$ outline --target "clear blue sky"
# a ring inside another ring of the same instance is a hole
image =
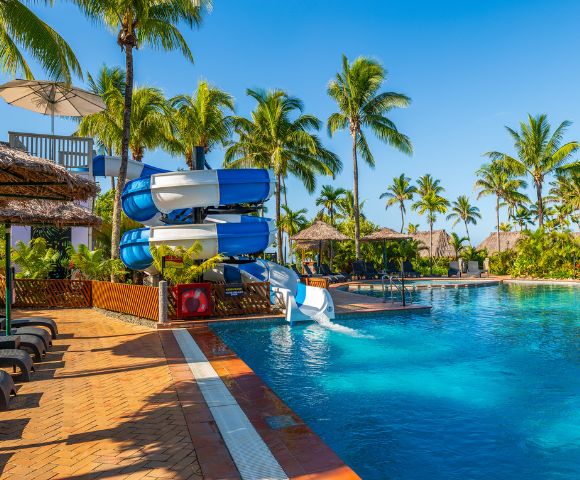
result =
[[[441,1],[420,0],[368,0],[364,2],[276,0],[215,0],[213,12],[207,16],[200,30],[185,33],[196,60],[192,66],[176,53],[155,52],[144,48],[136,53],[136,83],[160,86],[168,96],[192,91],[201,77],[235,95],[238,114],[248,114],[254,104],[244,95],[247,87],[283,88],[305,100],[306,110],[325,120],[335,107],[326,94],[326,85],[339,67],[342,52],[352,58],[364,54],[381,60],[390,73],[385,88],[405,93],[414,99],[411,108],[393,113],[391,118],[413,141],[416,153],[409,158],[373,140],[371,145],[378,163],[374,171],[361,165],[361,198],[366,200],[366,212],[371,221],[398,229],[400,224],[398,209],[387,210],[378,198],[392,178],[403,172],[414,179],[427,172],[441,179],[449,199],[467,193],[473,198],[474,171],[485,161],[481,153],[490,150],[511,150],[503,125],[514,125],[528,113],[547,113],[553,125],[565,119],[575,121],[567,139],[580,139],[580,39],[577,33],[580,16],[580,1],[503,0]],[[85,70],[95,73],[104,64],[123,65],[123,57],[111,32],[86,20],[73,5],[57,1],[53,8],[33,7],[38,13],[70,42]],[[7,139],[7,130],[49,132],[50,119],[0,103],[0,138]],[[319,185],[330,183],[352,189],[352,172],[349,137],[341,134],[329,140],[325,131],[320,134],[327,146],[341,156],[345,171],[335,180],[320,178]],[[494,227],[493,200],[485,199],[477,202],[485,218],[473,230],[474,241],[482,240]],[[289,181],[289,202],[293,208],[305,207],[315,214],[314,200],[297,181]],[[146,154],[145,162],[171,169],[184,164],[159,151]],[[73,131],[73,124],[57,119],[57,132],[64,134]],[[209,159],[214,168],[220,164],[222,152],[214,151]],[[426,221],[412,212],[408,218],[425,229]],[[436,225],[452,230],[442,217]],[[43,73],[36,69],[38,79]]]

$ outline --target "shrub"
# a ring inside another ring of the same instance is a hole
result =
[[[43,238],[35,238],[30,241],[28,245],[21,241],[17,242],[16,246],[12,251],[12,259],[14,263],[20,267],[20,272],[16,273],[16,278],[44,279],[48,278],[50,273],[57,265],[60,255],[55,249],[48,247],[47,241]]]

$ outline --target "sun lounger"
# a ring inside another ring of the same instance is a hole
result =
[[[36,362],[42,361],[42,357],[46,352],[42,339],[36,336],[30,335],[12,335],[6,336],[3,331],[0,335],[0,348],[14,348],[28,351],[33,355]]]
[[[47,352],[52,344],[51,336],[50,332],[42,328],[38,327],[22,327],[18,328],[13,328],[10,335],[30,335],[35,336],[41,339],[45,348]]]
[[[293,264],[289,267],[291,267],[292,271],[298,275],[298,277],[302,279],[307,277],[308,276],[302,273],[297,269],[296,265]]]
[[[9,405],[11,395],[16,395],[16,391],[14,382],[11,376],[6,372],[0,369],[0,410],[6,410]]]
[[[365,262],[365,271],[367,275],[367,277],[374,278],[379,278],[381,273],[377,271],[373,263],[371,262]]]
[[[26,351],[14,348],[10,349],[0,349],[0,367],[13,367],[15,373],[17,366],[20,370],[21,379],[29,382],[31,374],[34,370],[33,362],[30,356]]]
[[[58,330],[56,322],[53,319],[44,317],[36,316],[31,317],[21,318],[15,319],[11,319],[11,325],[13,328],[22,327],[28,327],[33,326],[44,327],[50,330],[53,339],[56,339],[58,334]],[[5,318],[2,318],[0,321],[1,328],[5,328]]]
[[[362,261],[355,261],[352,263],[352,267],[353,271],[352,276],[357,277],[357,279],[366,279],[368,278],[364,264]]]
[[[308,276],[313,277],[318,277],[322,276],[322,275],[316,272],[313,267],[312,267],[308,264],[304,264],[303,267]]]
[[[468,261],[468,266],[466,274],[468,276],[481,277],[483,270],[479,269],[479,265],[477,261]]]
[[[388,262],[386,266],[386,268],[384,272],[386,274],[395,274],[400,273],[400,266],[399,266],[394,262]]]
[[[327,276],[332,276],[335,280],[333,281],[338,282],[344,282],[348,280],[348,276],[342,273],[338,273],[334,272],[331,271],[328,265],[323,263],[321,266],[322,273]]]
[[[452,261],[454,262],[450,262],[448,272],[448,277],[460,277],[461,273],[458,261]]]
[[[411,262],[407,260],[408,261],[404,261],[403,266],[405,277],[418,277],[421,275],[416,271],[415,271],[413,266]]]

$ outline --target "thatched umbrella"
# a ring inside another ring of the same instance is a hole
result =
[[[319,255],[318,262],[318,266],[320,267],[322,252],[322,245],[324,241],[343,241],[351,239],[330,225],[320,220],[316,220],[311,226],[303,230],[291,237],[291,241],[302,242],[306,241],[313,242],[318,242]]]
[[[504,232],[500,231],[499,234],[501,251],[505,251],[509,250],[514,249],[518,241],[522,236],[522,232]],[[499,252],[497,247],[498,241],[497,242],[498,232],[493,232],[477,246],[477,250],[481,250],[486,249],[489,255]]]
[[[31,200],[13,199],[0,199],[0,223],[4,223],[8,222],[14,225],[53,225],[59,227],[70,227],[75,226],[98,227],[101,223],[101,218],[95,215],[87,209],[72,202],[43,200],[29,199]]]
[[[434,230],[432,238],[433,240],[433,250],[432,254],[433,258],[449,257],[450,258],[454,257],[454,251],[450,244],[450,237],[445,230]],[[420,250],[419,255],[422,257],[429,257],[430,235],[430,231],[422,231],[411,234],[412,238],[418,242],[423,244],[428,249],[424,250]]]
[[[81,207],[71,204],[63,206],[61,201],[84,200],[97,195],[98,189],[95,183],[87,178],[72,174],[63,167],[52,162],[34,157],[20,150],[12,148],[5,144],[0,144],[0,197],[5,213],[2,218],[5,224],[6,312],[6,334],[10,333],[11,295],[12,291],[11,266],[10,229],[12,224],[49,223],[60,225],[92,225],[94,221],[92,214],[79,211]],[[61,204],[52,204],[48,201],[60,200]],[[68,207],[69,215],[64,214]]]
[[[397,241],[406,240],[412,238],[410,235],[404,234],[391,229],[386,227],[381,228],[381,229],[371,233],[360,239],[361,241],[366,242],[382,242],[383,247],[382,251],[383,261],[383,265],[386,272],[387,269],[387,264],[386,241]]]

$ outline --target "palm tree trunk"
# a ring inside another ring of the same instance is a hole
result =
[[[278,227],[277,230],[277,261],[279,264],[283,264],[282,235],[282,231],[278,226],[281,216],[281,178],[280,174],[276,174],[276,223]]]
[[[333,253],[334,255],[333,248],[333,242],[331,239],[330,244],[330,248],[329,257],[330,255],[329,261],[330,269],[332,272],[333,260]],[[329,211],[331,226],[335,227],[334,226],[334,215],[333,208],[332,205]]]
[[[353,143],[352,147],[353,169],[353,182],[354,180],[353,191],[354,205],[353,205],[355,225],[354,224],[355,242],[355,256],[356,260],[360,260],[360,218],[359,205],[358,176],[357,146],[356,142],[357,131],[352,134]]]
[[[121,161],[118,178],[117,185],[115,192],[113,213],[112,226],[111,253],[111,258],[115,259],[120,257],[120,235],[121,213],[121,194],[124,188],[126,180],[129,150],[130,128],[133,82],[133,45],[125,45],[126,75],[126,81],[123,120],[123,127],[121,151]],[[112,275],[112,281],[116,280],[114,275]]]
[[[536,181],[537,203],[539,228],[543,228],[544,222],[544,211],[543,207],[542,190],[542,186],[541,182]]]
[[[468,227],[468,225],[467,221],[464,221],[465,226],[466,230],[467,238],[470,245],[471,246],[472,246],[471,244],[470,235]]]
[[[432,246],[432,241],[433,227],[433,223],[434,222],[430,221],[430,247],[429,251],[430,261],[430,276],[434,275],[433,274],[433,265]]]
[[[401,217],[402,223],[400,232],[403,233],[404,227],[404,214],[403,205],[402,203],[400,207]]]
[[[499,218],[500,201],[499,196],[496,196],[496,228],[497,248],[499,254],[501,252],[500,247],[500,216]]]

